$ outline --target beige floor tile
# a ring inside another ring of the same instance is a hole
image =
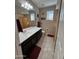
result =
[[[45,35],[46,36],[42,36],[42,37],[38,43],[37,45],[41,47],[41,51],[39,55],[38,59],[53,59],[53,54],[54,46],[52,45],[54,45],[53,41],[53,37],[49,37]]]

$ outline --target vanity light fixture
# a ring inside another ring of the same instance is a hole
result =
[[[26,1],[25,3],[21,4],[21,8],[22,7],[28,10],[33,10],[33,6],[29,3]]]

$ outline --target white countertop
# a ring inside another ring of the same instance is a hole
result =
[[[20,44],[24,41],[26,40],[34,34],[42,28],[36,27],[28,27],[30,28],[23,29],[23,32],[19,32],[19,34]]]

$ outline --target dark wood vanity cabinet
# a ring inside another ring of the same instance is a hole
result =
[[[42,29],[41,29],[38,31],[33,35],[27,39],[22,43],[21,44],[22,51],[24,58],[27,57],[27,56],[31,50],[36,44],[40,39],[42,35]]]

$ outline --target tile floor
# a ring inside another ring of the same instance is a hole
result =
[[[40,40],[37,45],[40,47],[41,47],[41,51],[39,55],[38,59],[53,59],[53,52],[54,48],[53,37],[49,37],[46,35],[42,35],[41,39]]]

